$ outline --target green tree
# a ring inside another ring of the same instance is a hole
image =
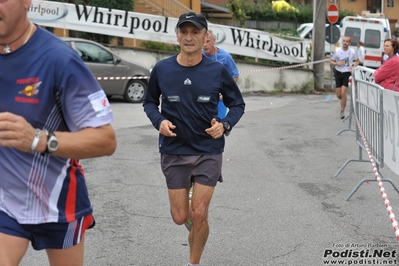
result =
[[[256,1],[252,2],[241,2],[239,6],[242,11],[248,19],[266,21],[284,21],[297,22],[297,24],[308,23],[313,23],[313,4],[292,4],[292,6],[296,8],[299,12],[294,12],[291,10],[283,9],[278,12],[273,9],[271,1],[261,0]],[[346,16],[355,15],[352,11],[346,10],[339,10],[339,18],[341,19]],[[238,0],[229,0],[232,1],[240,1]]]
[[[243,9],[243,1],[239,0],[229,0],[227,6],[231,12],[234,20],[239,22],[241,28],[244,24],[245,20],[246,20],[249,18],[245,9]]]
[[[307,23],[312,23],[313,21],[313,5],[309,4],[305,5],[296,5],[296,7],[299,11],[297,14],[297,22],[298,24]]]
[[[86,5],[99,7],[106,8],[118,9],[119,10],[132,11],[134,7],[134,0],[75,0],[77,4],[82,4]]]

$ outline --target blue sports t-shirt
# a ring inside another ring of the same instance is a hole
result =
[[[238,78],[239,76],[239,72],[237,66],[229,52],[221,48],[216,48],[216,53],[211,55],[207,55],[204,51],[202,51],[203,55],[214,61],[216,61],[224,65],[227,69],[233,78]]]
[[[204,50],[202,50],[202,54],[208,58],[212,60],[220,63],[224,65],[227,69],[233,78],[238,78],[239,76],[239,72],[237,66],[232,57],[227,51],[221,48],[216,48],[216,50],[215,54],[209,55],[206,54]],[[221,119],[225,117],[227,113],[227,109],[223,102],[223,100],[220,100],[218,104],[218,115]]]
[[[38,27],[36,31],[27,43],[17,50],[9,54],[0,55],[0,112],[10,112],[24,117],[33,127],[53,131],[76,131],[89,127],[96,127],[108,124],[114,119],[110,106],[105,94],[92,74],[73,49],[49,32]],[[22,224],[33,224],[53,222],[69,222],[86,215],[92,212],[84,177],[84,171],[78,160],[61,158],[53,155],[36,153],[32,154],[22,152],[16,149],[0,146],[0,210],[5,212]]]

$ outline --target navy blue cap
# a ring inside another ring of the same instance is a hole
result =
[[[188,12],[190,13],[181,14],[177,23],[176,28],[180,27],[181,25],[182,24],[186,22],[192,23],[193,25],[199,29],[203,29],[204,27],[207,31],[208,27],[207,22],[205,16],[201,14],[198,14],[194,12]]]

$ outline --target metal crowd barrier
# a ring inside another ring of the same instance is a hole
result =
[[[348,89],[348,92],[351,99],[352,92],[352,88],[354,85],[354,79],[359,80],[367,81],[373,83],[374,83],[374,69],[372,69],[364,67],[357,67],[352,73],[352,75],[350,81],[350,85]],[[354,108],[353,101],[349,100],[349,115],[344,118],[342,122],[344,122],[348,120],[348,127],[341,130],[336,134],[339,135],[342,133],[346,131],[350,131],[355,132],[355,130],[351,128],[352,126],[352,117],[354,112]]]
[[[384,120],[383,97],[383,88],[375,83],[374,82],[373,74],[375,70],[363,67],[356,67],[352,73],[352,87],[350,111],[349,117],[355,116],[367,143],[369,147],[365,147],[363,140],[358,127],[356,127],[356,142],[358,146],[358,158],[352,158],[347,160],[339,169],[333,177],[337,177],[346,166],[351,162],[370,162],[370,160],[363,159],[362,154],[368,150],[376,165],[377,171],[384,166]],[[347,198],[348,201],[352,196],[363,183],[369,181],[378,181],[374,178],[363,178],[352,191]],[[381,176],[383,181],[387,181],[399,192],[396,186],[391,179],[386,179]],[[352,122],[350,118],[348,123]]]

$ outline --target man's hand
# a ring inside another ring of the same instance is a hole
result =
[[[159,129],[159,133],[165,136],[170,137],[175,137],[177,136],[172,130],[176,128],[176,126],[172,124],[169,120],[163,120],[160,125]]]
[[[30,123],[29,123],[21,116],[16,115],[8,112],[0,113],[0,146],[15,148],[23,152],[29,152],[33,140],[36,134],[36,129],[32,127]]]
[[[344,60],[340,60],[336,63],[338,67],[339,66],[342,67],[340,66],[345,66],[345,64],[346,64]]]
[[[217,121],[214,117],[211,121],[211,127],[206,129],[205,131],[211,136],[215,139],[219,138],[223,135],[224,131],[224,128],[222,123]]]

